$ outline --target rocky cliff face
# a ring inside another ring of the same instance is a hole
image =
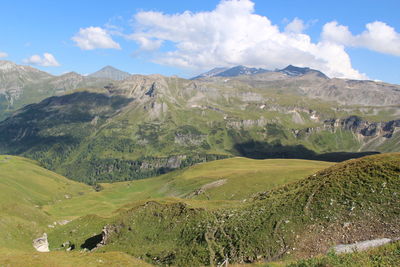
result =
[[[313,127],[291,130],[297,139],[302,139],[325,132],[329,132],[335,134],[341,131],[347,131],[353,133],[354,139],[359,142],[360,146],[358,150],[368,149],[371,150],[379,150],[381,146],[387,142],[391,143],[392,147],[390,150],[388,147],[388,151],[398,151],[400,144],[398,138],[400,131],[400,120],[392,120],[384,122],[371,122],[358,116],[351,116],[341,119],[328,119],[323,121],[323,125],[317,127]]]
[[[344,119],[332,119],[324,121],[324,128],[331,131],[335,131],[339,129],[349,130],[364,137],[372,137],[381,136],[387,138],[391,138],[395,132],[400,128],[400,120],[393,120],[386,122],[369,122],[357,116],[351,116]]]

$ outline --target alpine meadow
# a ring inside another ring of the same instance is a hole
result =
[[[179,1],[100,1],[96,2],[60,1],[52,3],[42,0],[29,3],[18,0],[4,4],[0,30],[4,40],[0,44],[0,266],[270,266],[306,267],[355,266],[400,266],[400,26],[396,12],[400,7],[397,1],[350,3],[341,0],[329,3],[313,0],[305,1],[214,0],[186,3]]]

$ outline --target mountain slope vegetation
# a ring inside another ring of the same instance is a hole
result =
[[[384,237],[395,238],[400,235],[397,226],[400,221],[399,199],[400,185],[400,153],[391,153],[365,157],[336,164],[304,160],[273,159],[259,160],[240,158],[225,159],[201,164],[145,180],[100,185],[100,191],[83,184],[72,181],[39,167],[34,161],[18,157],[0,156],[1,177],[2,203],[1,216],[2,234],[0,247],[1,263],[21,266],[20,256],[33,265],[40,260],[47,265],[90,264],[97,266],[114,263],[142,266],[136,258],[143,259],[150,263],[164,265],[195,266],[217,264],[228,258],[230,262],[248,263],[267,260],[285,259],[291,261],[299,257],[308,257],[327,252],[332,245]],[[47,232],[51,252],[45,255],[33,253],[31,240]],[[82,253],[77,251],[85,249],[94,251]],[[72,248],[70,252],[65,251],[67,247]]]
[[[148,199],[168,198],[173,199],[179,198],[198,206],[205,204],[211,207],[222,205],[235,205],[244,199],[248,199],[261,190],[270,189],[286,183],[293,182],[313,173],[318,170],[331,166],[332,163],[315,161],[274,159],[266,160],[257,160],[242,158],[232,158],[195,165],[189,168],[178,170],[156,177],[136,181],[100,184],[103,189],[99,192],[93,192],[65,201],[43,207],[49,213],[67,217],[82,216],[88,214],[95,214],[106,216],[127,204],[137,201],[141,202]],[[85,206],[84,210],[81,205]]]
[[[2,192],[0,196],[0,218],[1,222],[0,241],[0,247],[17,248],[33,250],[31,241],[39,235],[46,228],[48,224],[53,223],[54,219],[41,208],[46,205],[50,205],[66,198],[74,197],[78,195],[90,191],[90,187],[67,179],[59,175],[38,166],[37,163],[31,160],[12,156],[0,156],[0,191]]]
[[[384,154],[347,161],[322,170],[307,178],[262,192],[247,201],[228,206],[212,207],[176,200],[148,201],[127,206],[102,224],[107,223],[103,228],[91,217],[81,217],[78,221],[59,228],[50,234],[50,241],[57,245],[67,240],[77,245],[85,246],[90,237],[85,238],[78,233],[89,233],[91,228],[108,232],[106,242],[95,251],[121,251],[157,264],[169,264],[183,266],[191,266],[216,264],[228,258],[232,262],[252,262],[262,260],[269,261],[283,257],[311,256],[326,252],[332,245],[382,237],[394,238],[400,235],[397,226],[399,222],[399,168],[400,154]]]
[[[396,86],[366,81],[357,82],[325,78],[316,71],[291,66],[286,72],[271,72],[233,77],[212,77],[192,81],[173,77],[132,75],[122,81],[115,81],[97,89],[74,90],[65,95],[48,98],[37,104],[28,105],[0,123],[0,152],[4,154],[17,154],[37,160],[44,166],[70,178],[92,184],[107,181],[124,181],[149,177],[201,162],[236,156],[255,158],[293,158],[338,161],[367,154],[372,151],[379,152],[394,152],[399,150],[400,131],[399,107],[394,104],[400,96]],[[371,102],[360,103],[358,99],[367,99]]]
[[[61,267],[80,266],[117,266],[140,267],[147,267],[152,265],[121,252],[114,252],[95,254],[76,252],[54,252],[50,253],[32,252],[4,249],[0,248],[0,264],[6,266],[13,266],[18,267],[33,266],[50,267],[57,266]]]

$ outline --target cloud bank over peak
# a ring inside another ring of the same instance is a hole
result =
[[[8,57],[8,54],[4,52],[1,52],[0,50],[0,58],[4,58]]]
[[[267,17],[256,14],[254,8],[254,3],[249,0],[222,0],[213,11],[193,13],[188,11],[173,15],[150,11],[137,12],[134,16],[135,25],[134,32],[127,37],[136,41],[141,50],[159,51],[152,60],[157,63],[182,68],[190,68],[194,70],[203,70],[218,66],[244,65],[272,69],[285,67],[290,64],[318,69],[333,77],[360,79],[367,78],[352,67],[350,58],[345,49],[346,43],[333,41],[332,38],[324,38],[318,42],[312,42],[310,36],[302,32],[305,28],[304,22],[297,18],[288,24],[285,30],[281,31],[278,26],[273,24]]]
[[[23,62],[28,64],[46,67],[55,67],[60,66],[60,65],[53,55],[49,53],[44,53],[43,56],[42,56],[35,54],[28,58],[23,60]]]

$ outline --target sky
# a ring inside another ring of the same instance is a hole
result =
[[[242,65],[273,70],[292,65],[317,69],[331,77],[378,80],[400,84],[400,20],[398,16],[400,0],[278,0],[206,0],[200,1],[124,0],[80,0],[56,1],[45,0],[25,1],[1,1],[0,18],[0,60],[9,60],[19,64],[30,65],[56,75],[74,71],[85,75],[96,71],[105,66],[110,65],[130,73],[176,75],[187,78],[216,67]]]

